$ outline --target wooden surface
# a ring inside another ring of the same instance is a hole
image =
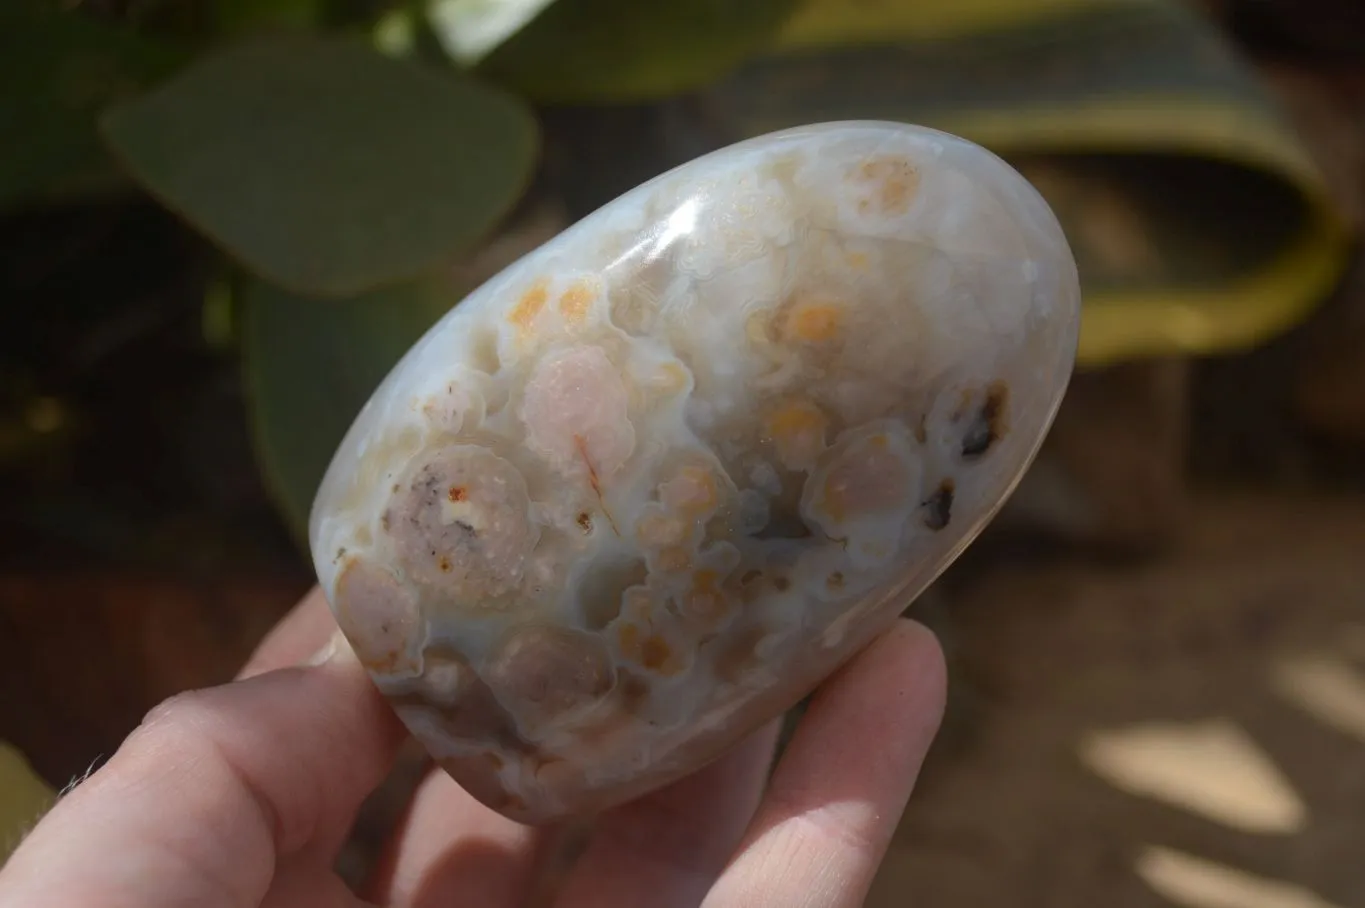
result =
[[[111,571],[106,573],[83,572],[0,576],[0,736],[22,749],[42,777],[58,788],[110,753],[153,705],[176,692],[226,681],[231,678],[262,636],[307,588],[298,576],[273,578],[226,578],[217,582],[193,583]]]

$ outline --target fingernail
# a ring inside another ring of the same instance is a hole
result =
[[[349,646],[342,632],[337,629],[323,646],[303,664],[310,667],[320,666],[349,653]]]

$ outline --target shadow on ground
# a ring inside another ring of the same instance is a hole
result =
[[[1365,510],[1360,499],[1211,495],[1194,500],[1180,543],[1170,557],[1147,565],[998,565],[980,576],[956,574],[952,602],[954,684],[965,690],[966,733],[941,737],[866,905],[875,908],[910,905],[1150,908],[1346,908],[1365,903],[1365,571]]]

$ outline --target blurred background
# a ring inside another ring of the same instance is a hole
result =
[[[1355,0],[622,0],[5,0],[0,11],[0,857],[61,786],[106,758],[153,704],[181,690],[225,681],[313,581],[301,533],[314,488],[341,434],[387,368],[437,316],[497,270],[636,183],[709,150],[776,128],[832,119],[899,119],[943,128],[987,145],[1019,168],[1052,203],[1075,249],[1086,297],[1078,372],[1045,449],[999,520],[909,611],[942,635],[953,672],[948,718],[868,905],[1346,908],[1365,904],[1365,273],[1356,239],[1365,218],[1365,6]],[[421,756],[412,754],[362,817],[342,869],[361,874]]]

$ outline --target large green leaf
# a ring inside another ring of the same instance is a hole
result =
[[[243,292],[244,320],[242,337],[245,373],[258,455],[273,495],[296,535],[305,528],[314,493],[336,448],[356,415],[388,371],[432,323],[459,299],[434,281],[414,281],[323,305],[259,281],[248,281]]]
[[[169,72],[180,59],[179,53],[127,31],[109,26],[85,16],[28,0],[0,0],[0,207],[39,203],[87,192],[100,192],[127,184],[99,140],[95,121],[102,107],[134,93]]]
[[[531,112],[517,100],[459,75],[388,57],[357,40],[278,35],[233,46],[201,61],[155,91],[111,110],[102,121],[106,136],[131,173],[151,193],[216,242],[250,272],[308,296],[345,296],[414,276],[475,242],[507,213],[523,191],[535,164],[538,130]]]
[[[556,0],[546,10],[487,56],[477,68],[484,74],[541,102],[559,103],[639,101],[655,99],[696,88],[720,77],[757,50],[766,47],[797,4],[792,0]]]

